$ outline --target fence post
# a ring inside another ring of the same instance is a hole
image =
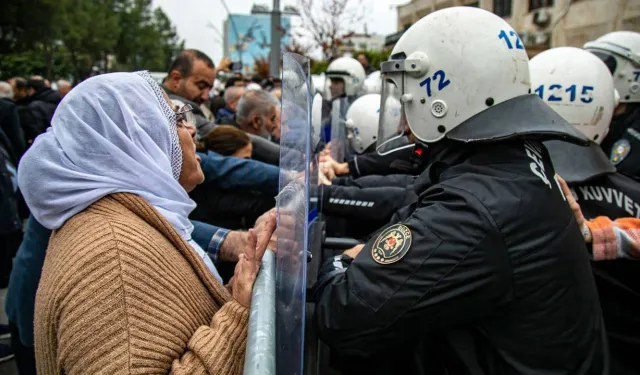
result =
[[[263,257],[260,269],[253,288],[250,313],[244,370],[244,375],[275,375],[276,369],[275,303],[276,291],[275,292],[276,260],[275,253],[271,250],[267,250]]]

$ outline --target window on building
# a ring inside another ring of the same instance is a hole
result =
[[[477,2],[474,2],[467,4],[467,6],[472,7],[479,7],[479,1],[475,1]]]
[[[493,12],[497,15],[501,17],[510,17],[512,12],[512,0],[494,0],[494,3]]]
[[[544,7],[550,7],[554,5],[554,0],[529,0],[529,10],[530,12]]]

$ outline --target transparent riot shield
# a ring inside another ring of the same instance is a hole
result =
[[[344,162],[345,157],[347,153],[346,132],[346,114],[349,107],[349,101],[345,96],[332,101],[331,114],[331,156],[336,162],[340,163]]]
[[[276,284],[276,374],[291,375],[302,374],[303,370],[305,317],[307,252],[309,240],[308,225],[312,209],[309,202],[309,187],[311,183],[311,112],[312,102],[309,69],[309,60],[296,54],[284,53],[283,59],[282,105],[281,122],[280,190],[277,200],[278,222],[276,232],[277,239]]]

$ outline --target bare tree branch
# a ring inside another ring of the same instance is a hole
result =
[[[343,43],[343,39],[353,34],[355,27],[361,22],[364,17],[362,5],[362,0],[321,0],[319,5],[315,0],[298,0],[298,10],[300,8],[303,25],[304,36],[309,38],[313,42],[313,47],[321,49],[325,58],[332,60],[338,56],[339,52],[339,46]]]

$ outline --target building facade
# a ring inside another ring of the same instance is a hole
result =
[[[612,31],[625,30],[640,32],[640,0],[413,0],[407,4],[397,7],[398,32],[387,37],[384,44],[388,48],[392,47],[406,29],[423,17],[430,13],[447,7],[464,5],[480,7],[501,16],[518,32],[530,56],[552,47],[565,46],[581,47],[587,42]]]
[[[352,34],[352,35],[343,39],[342,43],[339,47],[340,55],[346,55],[353,54],[358,51],[367,50],[375,51],[383,49],[385,44],[385,37],[381,35],[371,34]]]
[[[244,74],[251,74],[256,60],[260,58],[269,57],[271,49],[271,16],[267,14],[232,14],[224,21],[223,32],[223,56],[228,57],[235,62],[242,62]],[[285,50],[290,41],[289,35],[291,26],[291,17],[283,15],[281,18],[281,50]]]

